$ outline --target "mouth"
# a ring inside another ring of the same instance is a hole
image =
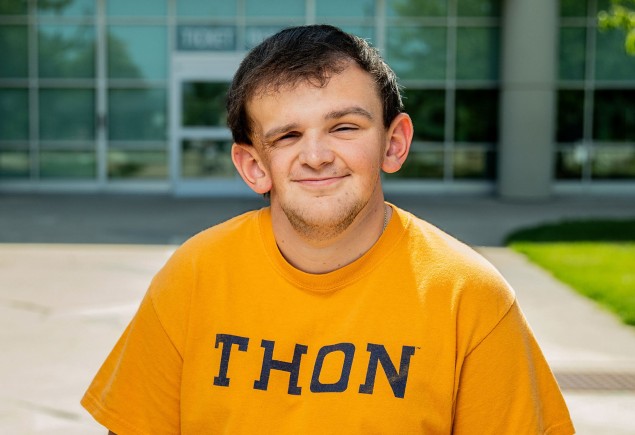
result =
[[[327,187],[335,184],[349,176],[345,175],[343,176],[316,177],[309,177],[294,179],[293,181],[303,186],[310,187]]]

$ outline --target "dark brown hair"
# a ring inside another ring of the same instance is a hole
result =
[[[268,38],[249,52],[236,73],[227,95],[228,125],[232,133],[234,142],[244,144],[252,144],[252,131],[249,117],[246,108],[248,101],[258,93],[278,90],[281,86],[292,85],[305,81],[320,87],[326,85],[330,76],[340,73],[353,61],[372,76],[383,104],[383,121],[386,129],[403,108],[400,92],[395,74],[383,60],[376,49],[363,39],[344,32],[340,29],[329,25],[309,25],[285,29]]]

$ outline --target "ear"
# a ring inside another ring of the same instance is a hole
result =
[[[271,179],[258,154],[253,145],[248,145],[233,143],[231,151],[232,161],[240,175],[247,185],[255,192],[259,194],[264,194],[270,191],[272,186]]]
[[[384,158],[382,164],[382,169],[387,173],[392,173],[396,172],[400,169],[407,157],[411,146],[414,128],[412,121],[408,114],[404,113],[400,113],[394,119],[388,129],[387,134],[387,143]]]

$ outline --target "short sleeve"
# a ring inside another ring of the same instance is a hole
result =
[[[100,369],[83,398],[81,403],[93,416],[97,421],[118,435],[136,434],[179,434],[180,418],[180,393],[182,357],[164,329],[157,314],[150,293],[143,300],[137,313]]]
[[[518,305],[514,303],[506,314],[494,328],[465,358],[460,375],[453,427],[453,434],[528,434],[569,435],[575,432],[565,403],[556,381]]]

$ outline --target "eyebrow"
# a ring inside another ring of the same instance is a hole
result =
[[[351,106],[339,110],[335,110],[330,112],[325,115],[325,119],[336,119],[352,114],[360,115],[372,121],[374,118],[370,112],[363,108],[359,106]]]

